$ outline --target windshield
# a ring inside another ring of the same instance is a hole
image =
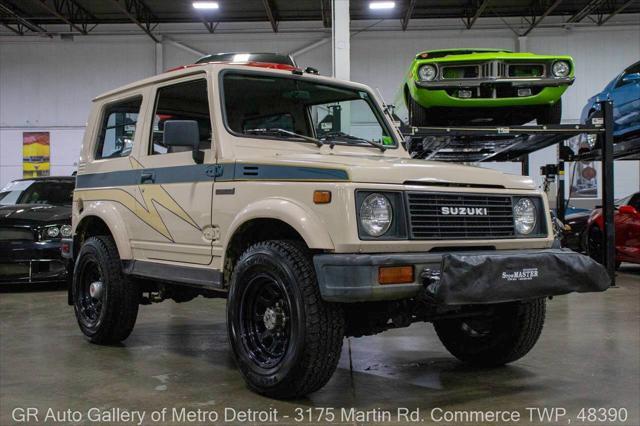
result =
[[[0,205],[30,204],[71,205],[75,183],[71,181],[40,180],[18,180],[10,183],[0,190]]]
[[[377,108],[369,92],[342,86],[336,86],[294,77],[269,76],[252,73],[228,72],[223,75],[223,88],[226,126],[234,133],[254,137],[272,139],[289,139],[307,142],[311,141],[302,137],[315,138],[332,146],[336,144],[369,146],[373,144],[391,148],[395,147],[396,143],[382,118],[382,112]]]

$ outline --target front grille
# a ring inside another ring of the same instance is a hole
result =
[[[28,228],[8,227],[0,227],[0,241],[21,240],[34,241],[34,234],[32,230]]]
[[[407,196],[409,211],[409,220],[411,239],[471,239],[506,238],[515,236],[512,206],[512,198],[508,196],[426,193],[408,192]],[[442,207],[447,207],[451,211],[463,207],[471,210],[477,214],[444,214]],[[478,214],[479,211],[486,214]]]

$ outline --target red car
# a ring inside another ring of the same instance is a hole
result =
[[[628,262],[640,264],[640,191],[616,202],[616,210],[614,214],[615,231],[616,267],[622,262]],[[589,255],[597,261],[602,262],[604,257],[602,248],[603,231],[604,228],[602,210],[603,209],[599,208],[592,211],[587,227],[587,247]]]

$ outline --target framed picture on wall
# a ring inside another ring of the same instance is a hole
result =
[[[43,176],[50,176],[50,132],[23,132],[23,177],[27,178]]]

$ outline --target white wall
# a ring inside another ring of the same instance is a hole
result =
[[[21,131],[51,131],[52,155],[52,173],[65,173],[73,168],[91,98],[102,92],[155,73],[156,65],[155,44],[145,35],[115,36],[100,35],[87,37],[77,36],[73,42],[29,37],[0,37],[0,186],[21,175]],[[408,65],[416,52],[429,49],[457,47],[492,47],[517,49],[517,37],[508,29],[369,31],[359,33],[351,39],[351,75],[353,80],[366,83],[380,90],[386,101],[392,102]],[[603,88],[605,84],[627,66],[640,58],[640,26],[603,26],[567,30],[559,28],[537,28],[527,39],[528,50],[538,53],[570,54],[575,58],[577,81],[564,95],[564,120],[576,123],[586,99]],[[174,30],[170,37],[203,52],[236,51],[240,50],[292,52],[329,36],[329,32],[318,29],[317,24],[307,24],[311,30],[284,31],[279,33],[184,34]],[[330,74],[331,64],[330,43],[326,43],[295,58],[299,65],[317,67],[323,75]],[[625,173],[616,173],[616,195],[621,196],[639,188],[638,163],[616,167]],[[191,62],[198,56],[164,41],[161,66],[165,69]],[[555,162],[555,149],[551,148],[531,156],[531,172],[537,178],[539,165]],[[497,168],[518,171],[519,167],[504,165]],[[255,24],[257,30],[265,31],[261,24]],[[421,25],[419,21],[412,21],[412,27]]]

